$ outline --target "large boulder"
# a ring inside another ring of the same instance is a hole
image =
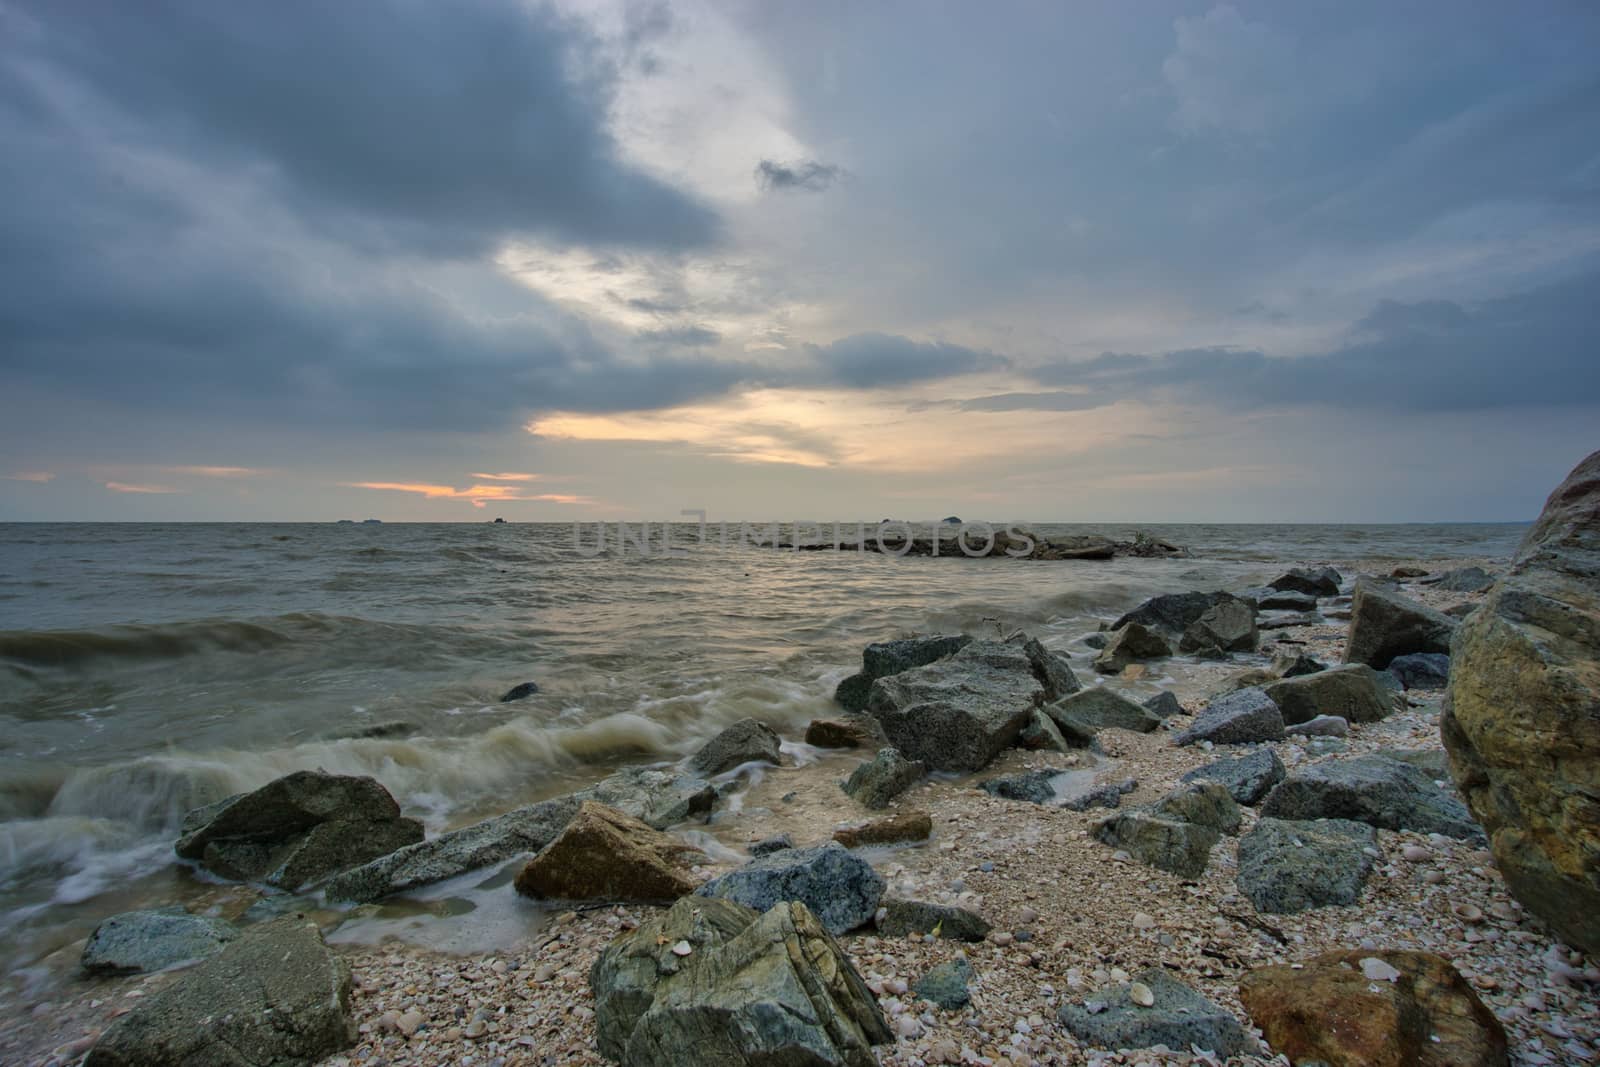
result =
[[[1338,716],[1352,723],[1368,723],[1382,720],[1394,711],[1394,697],[1378,680],[1378,672],[1365,664],[1355,663],[1315,673],[1286,678],[1263,686],[1263,691],[1278,705],[1286,724],[1304,723],[1320,715]]]
[[[237,936],[237,929],[221,919],[188,913],[181,905],[119,914],[104,920],[90,935],[81,957],[81,967],[90,974],[126,974],[158,971],[177,964],[199,960],[215,955]]]
[[[1102,649],[1093,662],[1094,669],[1100,673],[1119,674],[1130,663],[1172,656],[1172,647],[1162,635],[1138,622],[1130,622],[1109,634]]]
[[[1327,953],[1302,963],[1261,967],[1247,973],[1240,983],[1239,998],[1273,1050],[1295,1063],[1320,1063],[1330,1067],[1505,1067],[1509,1063],[1507,1040],[1501,1023],[1448,961],[1430,953],[1395,950],[1347,950]]]
[[[897,749],[891,747],[878,750],[873,759],[859,764],[841,786],[844,792],[868,808],[876,810],[885,808],[893,799],[912,787],[926,775],[928,767],[924,763],[906,760]]]
[[[1081,1044],[1111,1050],[1150,1048],[1159,1045],[1186,1053],[1194,1046],[1223,1059],[1256,1051],[1256,1045],[1231,1013],[1156,967],[1134,976],[1133,981],[1099,989],[1082,1003],[1067,1003],[1058,1012],[1059,1021]],[[1150,995],[1148,1004],[1133,1000],[1135,984]]]
[[[232,880],[261,882],[292,891],[424,839],[424,829],[417,820],[403,817],[394,798],[374,778],[334,775],[319,771],[301,771],[284,776],[256,790],[189,813],[174,851],[217,875]]]
[[[593,801],[585,801],[563,831],[523,867],[514,882],[517,893],[536,899],[619,902],[670,902],[693,892],[698,883],[685,868],[706,858],[699,850],[632,817]]]
[[[885,882],[866,861],[834,842],[820,847],[784,850],[755,860],[699,887],[699,896],[731,900],[762,912],[784,900],[804,903],[831,933],[840,934],[861,925],[873,917],[885,889]]]
[[[863,650],[863,670],[840,681],[835,692],[835,700],[848,710],[858,712],[865,710],[872,683],[877,679],[929,664],[953,654],[974,639],[969,634],[954,634],[917,637],[870,644]]]
[[[1242,893],[1263,913],[1294,913],[1318,907],[1356,903],[1376,861],[1377,836],[1371,825],[1343,819],[1295,821],[1264,817],[1239,842],[1237,883]]]
[[[1357,580],[1351,602],[1351,618],[1344,658],[1345,663],[1365,663],[1381,671],[1396,657],[1412,653],[1449,653],[1452,636],[1457,626],[1456,620],[1405,596],[1388,585],[1363,576]]]
[[[132,1010],[111,1024],[84,1061],[86,1067],[165,1067],[200,1063],[212,1067],[291,1067],[315,1063],[353,1044],[358,1033],[348,1009],[352,982],[348,965],[326,947],[315,923],[295,915],[249,927],[224,950],[132,1006]]]
[[[1381,755],[1368,755],[1332,762],[1317,762],[1297,771],[1275,787],[1262,806],[1262,815],[1289,820],[1350,819],[1383,829],[1438,833],[1461,839],[1479,839],[1482,834],[1465,806],[1416,766]]]
[[[580,798],[569,796],[532,804],[406,847],[333,877],[321,887],[328,900],[365,903],[426,886],[538,851],[556,837],[578,811]]]
[[[1330,567],[1319,568],[1294,568],[1268,583],[1272,589],[1302,593],[1316,597],[1326,597],[1338,595],[1341,578],[1340,573]]]
[[[745,718],[729,726],[706,743],[689,761],[689,769],[695,773],[709,778],[751,762],[779,763],[780,738],[772,728],[754,718]]]
[[[1600,451],[1587,457],[1551,495],[1538,521],[1529,529],[1508,572],[1463,624],[1455,642],[1441,728],[1459,788],[1488,833],[1497,864],[1514,896],[1571,944],[1590,953],[1600,952]]]
[[[1142,862],[1185,878],[1197,878],[1206,870],[1212,848],[1220,839],[1219,831],[1210,827],[1144,812],[1121,812],[1097,822],[1090,830],[1095,839],[1114,848],[1123,850]]]
[[[1160,595],[1147,600],[1131,611],[1118,618],[1111,626],[1111,630],[1117,630],[1131,623],[1137,623],[1148,628],[1162,631],[1171,637],[1178,637],[1194,622],[1219,603],[1239,601],[1233,594],[1221,591],[1208,592],[1190,592]]]
[[[1272,788],[1286,777],[1287,771],[1281,760],[1270,746],[1263,745],[1242,757],[1219,760],[1186,773],[1180,778],[1183,782],[1214,781],[1223,785],[1237,803],[1252,806],[1260,802]]]
[[[1251,687],[1238,690],[1209,702],[1192,724],[1174,737],[1174,744],[1185,745],[1207,741],[1220,744],[1236,744],[1283,740],[1285,736],[1285,724],[1279,707],[1260,688]]]
[[[588,976],[595,1003],[596,1042],[603,1057],[634,1067],[676,1067],[688,1061],[707,1067],[745,1067],[752,1064],[804,1064],[810,1067],[875,1067],[871,1046],[894,1040],[873,997],[841,948],[803,903],[783,901],[760,913],[732,901],[685,898],[661,915],[618,937],[598,957]]]
[[[1255,610],[1248,602],[1237,598],[1215,604],[1185,629],[1179,643],[1179,651],[1207,658],[1225,658],[1228,653],[1238,651],[1254,651],[1260,642]]]
[[[1065,721],[1089,733],[1105,728],[1117,728],[1136,732],[1149,733],[1159,728],[1163,720],[1157,713],[1103,686],[1081,690],[1045,707],[1045,713],[1058,724]]]

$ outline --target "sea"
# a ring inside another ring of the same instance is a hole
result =
[[[204,904],[215,880],[177,862],[171,848],[185,811],[305,768],[376,777],[433,833],[587,785],[622,764],[677,760],[729,723],[753,715],[795,740],[808,720],[837,711],[830,694],[869,642],[917,633],[1030,631],[1050,646],[1074,652],[1099,625],[1155,593],[1259,585],[1290,563],[1510,558],[1526,525],[1278,525],[1028,524],[1043,537],[1096,533],[1130,541],[1138,531],[1189,548],[1188,558],[1084,561],[904,557],[849,550],[795,551],[753,545],[766,524],[627,524],[524,524],[0,524],[0,966],[23,984],[49,977],[46,964],[111,913],[161,903]],[[509,688],[531,680],[539,691],[525,700],[501,703]],[[398,927],[364,914],[376,930],[424,929],[414,917]],[[783,529],[778,540],[817,540],[820,531]]]

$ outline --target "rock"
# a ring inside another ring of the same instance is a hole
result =
[[[1158,1045],[1186,1054],[1192,1045],[1224,1059],[1256,1051],[1255,1045],[1231,1013],[1155,967],[1136,975],[1133,981],[1099,989],[1083,1004],[1065,1004],[1058,1012],[1059,1021],[1081,1044],[1111,1050],[1151,1048]],[[1132,1000],[1133,985],[1143,986],[1150,994],[1151,1006],[1143,1006]]]
[[[1019,631],[1005,638],[1005,644],[1019,646],[1028,658],[1030,668],[1045,690],[1044,701],[1057,700],[1079,690],[1082,685],[1072,670],[1069,660],[1065,655],[1045,648],[1039,641],[1023,632]]]
[[[527,681],[514,686],[505,693],[500,699],[501,704],[519,701],[536,694],[541,690],[538,684],[531,681]]]
[[[987,779],[979,783],[979,788],[992,795],[1006,799],[1047,805],[1056,799],[1055,780],[1063,772],[1056,770],[1034,770]]]
[[[1479,593],[1488,591],[1493,585],[1495,580],[1491,574],[1476,565],[1449,571],[1440,576],[1434,587],[1447,591],[1465,593]]]
[[[927,812],[902,812],[891,816],[835,831],[832,839],[847,848],[854,848],[873,845],[884,845],[928,840],[932,832],[932,818]]]
[[[1322,617],[1315,613],[1309,612],[1290,613],[1286,612],[1276,612],[1262,616],[1258,622],[1258,628],[1263,631],[1271,631],[1312,626],[1323,622]]]
[[[514,882],[517,893],[536,899],[619,902],[668,902],[693,892],[698,883],[685,868],[707,858],[697,849],[630,816],[593,801],[584,801],[570,823],[523,868]]]
[[[1102,686],[1081,690],[1044,708],[1046,714],[1058,724],[1065,722],[1091,733],[1104,728],[1115,728],[1144,733],[1152,732],[1160,726],[1162,719],[1150,710]]]
[[[1101,650],[1105,648],[1108,642],[1108,638],[1105,632],[1098,632],[1090,634],[1083,638],[1083,644],[1092,649],[1097,650]]]
[[[1301,651],[1294,649],[1281,649],[1275,653],[1268,671],[1277,678],[1289,678],[1313,674],[1327,669],[1327,665]]]
[[[1396,579],[1406,580],[1426,577],[1430,573],[1426,568],[1409,565],[1402,565],[1394,568],[1391,572],[1390,577]]]
[[[1528,530],[1507,573],[1463,624],[1455,645],[1440,729],[1459,787],[1489,835],[1493,854],[1512,894],[1574,947],[1600,954],[1600,451],[1588,456],[1549,497],[1537,522]]]
[[[1274,750],[1268,746],[1263,746],[1242,757],[1220,760],[1188,772],[1181,777],[1180,781],[1216,781],[1223,785],[1238,804],[1254,806],[1278,783],[1286,777],[1286,769]]]
[[[862,715],[845,718],[813,720],[808,726],[804,737],[805,743],[822,748],[844,749],[867,748],[878,749],[886,743],[881,727],[875,719]]]
[[[841,681],[835,691],[835,700],[848,710],[858,712],[865,710],[872,683],[878,679],[932,663],[951,655],[973,640],[970,635],[956,634],[919,637],[869,644],[863,652],[863,670]]]
[[[1163,721],[1175,715],[1186,714],[1185,710],[1174,693],[1168,691],[1163,691],[1144,701],[1142,706]]]
[[[647,920],[606,947],[590,970],[597,1049],[604,1057],[634,1067],[676,1067],[688,1061],[713,1067],[753,1064],[805,1064],[811,1067],[876,1067],[870,1046],[894,1041],[870,991],[827,930],[802,903],[780,902],[761,915],[731,901],[684,898],[663,914]],[[670,949],[685,942],[691,951],[682,957]]]
[[[751,857],[759,857],[795,847],[792,837],[785,832],[753,843],[749,846],[748,851]]]
[[[1066,810],[1085,811],[1091,808],[1115,808],[1119,806],[1121,797],[1135,790],[1138,784],[1136,779],[1129,778],[1118,781],[1094,785],[1080,792],[1063,797],[1058,797],[1059,806]]]
[[[906,760],[896,748],[881,748],[872,760],[862,762],[841,785],[842,790],[870,809],[884,809],[893,799],[912,787],[927,774],[927,765],[921,762]]]
[[[1137,622],[1130,622],[1109,634],[1103,649],[1093,662],[1094,669],[1100,673],[1115,674],[1132,662],[1162,658],[1173,655],[1171,647],[1161,635]]]
[[[1220,838],[1219,832],[1212,828],[1144,812],[1121,812],[1101,820],[1091,828],[1091,834],[1100,842],[1125,851],[1142,862],[1185,878],[1198,878],[1206,869],[1211,849]]]
[[[1311,594],[1290,590],[1275,590],[1270,587],[1259,595],[1253,596],[1258,609],[1265,611],[1270,610],[1291,611],[1303,613],[1315,612],[1317,608],[1317,597]]]
[[[1277,705],[1259,688],[1252,687],[1239,690],[1209,702],[1191,725],[1175,736],[1174,744],[1185,745],[1205,741],[1221,744],[1235,744],[1282,740],[1285,735],[1283,716]]]
[[[1445,615],[1458,620],[1464,619],[1477,609],[1478,605],[1469,601],[1448,606],[1441,610]]]
[[[1352,615],[1344,658],[1345,663],[1364,663],[1382,671],[1397,656],[1418,652],[1449,653],[1451,638],[1457,626],[1456,620],[1406,597],[1394,590],[1363,576],[1356,581],[1351,607]]]
[[[1436,690],[1445,688],[1448,683],[1450,666],[1450,656],[1439,653],[1417,653],[1395,657],[1388,666],[1388,672],[1396,677],[1405,689]]]
[[[876,680],[868,698],[868,710],[877,718],[891,742],[908,758],[921,761],[938,770],[979,770],[1016,740],[1034,708],[1062,694],[1035,674],[1034,659],[1025,645],[974,641],[947,659]]]
[[[913,984],[912,989],[918,996],[947,1011],[959,1010],[971,1002],[968,986],[974,974],[970,964],[963,956],[957,958],[936,966]]]
[[[1178,646],[1179,651],[1210,658],[1224,658],[1227,653],[1235,651],[1254,651],[1259,645],[1259,634],[1254,611],[1246,601],[1231,599],[1209,609],[1185,629]]]
[[[1247,973],[1240,984],[1240,999],[1274,1051],[1297,1063],[1321,1062],[1329,1067],[1505,1067],[1509,1062],[1506,1035],[1499,1021],[1449,962],[1428,952],[1351,950],[1326,953],[1294,967],[1279,965],[1258,968]],[[1395,979],[1374,981],[1365,974],[1366,961],[1376,959],[1398,974]]]
[[[325,946],[315,923],[298,917],[285,917],[246,929],[221,952],[134,1003],[131,1011],[112,1022],[84,1061],[86,1067],[154,1067],[158,1065],[203,1064],[209,1067],[255,1067],[310,1064],[354,1044],[358,1033],[349,1012],[351,981],[348,966]]]
[[[689,761],[689,770],[708,779],[749,762],[779,763],[780,737],[769,726],[753,718],[744,718],[726,728],[705,744]]]
[[[1153,814],[1206,827],[1227,835],[1237,834],[1241,825],[1241,816],[1238,805],[1225,786],[1218,782],[1196,781],[1172,790],[1159,799],[1151,809]]]
[[[1441,749],[1416,749],[1412,750],[1390,749],[1385,752],[1389,757],[1418,767],[1431,779],[1438,781],[1448,781],[1452,778],[1447,753]]]
[[[193,860],[213,873],[231,880],[262,882],[292,891],[421,840],[425,834],[419,821],[403,817],[393,797],[373,778],[334,775],[319,771],[301,771],[284,776],[258,789],[191,813],[174,851],[181,857]]]
[[[1036,747],[1055,746],[1057,751],[1069,751],[1075,749],[1086,749],[1096,752],[1101,751],[1095,727],[1077,721],[1061,713],[1057,705],[1049,705],[1033,713],[1018,740],[1025,747],[1029,747],[1034,740],[1049,739],[1049,745],[1040,744]]]
[[[81,956],[81,965],[86,972],[97,975],[154,972],[181,963],[199,960],[214,955],[237,936],[237,931],[231,924],[216,918],[191,914],[178,905],[156,909],[122,913],[106,919],[91,934]]]
[[[402,720],[386,720],[345,729],[327,735],[329,740],[384,740],[408,737],[417,732],[416,728],[412,723]]]
[[[1299,592],[1316,597],[1334,596],[1338,594],[1341,578],[1338,572],[1331,567],[1313,568],[1294,568],[1267,584],[1275,590]]]
[[[1378,848],[1376,831],[1364,823],[1341,819],[1292,820],[1264,817],[1239,841],[1237,885],[1258,911],[1266,913],[1294,913],[1318,907],[1355,904],[1375,863],[1372,853]]]
[[[1248,688],[1259,688],[1279,680],[1279,675],[1267,668],[1252,668],[1229,675],[1207,696],[1211,700]]]
[[[866,861],[834,842],[820,847],[786,850],[755,860],[702,886],[697,892],[701,896],[735,901],[762,912],[784,900],[803,902],[831,933],[840,934],[872,919],[884,890],[884,881]]]
[[[714,786],[700,776],[671,770],[630,765],[576,795],[580,799],[592,799],[639,819],[656,829],[665,829],[699,815],[708,815],[717,804],[718,794]]]
[[[1345,739],[1325,736],[1313,736],[1305,739],[1305,750],[1308,758],[1315,759],[1328,755],[1343,753],[1348,750],[1349,744]]]
[[[1303,723],[1319,715],[1335,715],[1354,723],[1376,722],[1386,717],[1394,710],[1393,698],[1378,680],[1379,672],[1364,664],[1355,663],[1323,671],[1280,680],[1261,687],[1266,695],[1278,705],[1286,724]]]
[[[890,937],[935,933],[942,939],[975,942],[982,941],[990,932],[992,925],[975,912],[963,908],[900,898],[885,897],[875,925],[880,935]]]
[[[1138,623],[1148,628],[1160,630],[1172,636],[1180,635],[1193,623],[1209,610],[1221,603],[1239,601],[1233,594],[1220,591],[1210,592],[1190,592],[1162,595],[1147,600],[1115,621],[1109,629],[1117,630],[1131,623]]]
[[[1334,715],[1318,715],[1303,722],[1293,724],[1287,727],[1287,734],[1312,737],[1347,737],[1351,726],[1346,718]]]
[[[1482,837],[1464,804],[1442,791],[1426,774],[1414,766],[1385,756],[1369,755],[1333,762],[1316,763],[1296,771],[1276,787],[1262,805],[1262,815],[1291,820],[1330,818],[1356,820],[1379,828],[1434,833],[1470,840]]]
[[[502,863],[519,855],[537,852],[555,838],[580,808],[580,798],[569,796],[527,805],[504,814],[407,847],[333,877],[321,887],[330,901],[369,902],[456,877],[466,872]]]
[[[1075,746],[1069,740],[1056,723],[1042,709],[1035,709],[1019,734],[1017,740],[1018,747],[1030,750],[1064,752]],[[1092,732],[1084,731],[1087,735],[1089,744],[1093,743]]]

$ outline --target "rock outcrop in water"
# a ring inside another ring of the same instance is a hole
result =
[[[863,651],[863,670],[841,681],[835,690],[834,699],[847,710],[859,712],[865,710],[871,685],[878,679],[931,663],[955,653],[974,639],[969,634],[952,634],[916,637],[869,644]]]
[[[709,778],[750,762],[779,763],[781,739],[771,727],[753,718],[745,718],[727,727],[706,743],[689,761],[689,770]]]
[[[1537,522],[1527,533],[1508,572],[1462,625],[1455,642],[1441,730],[1459,788],[1490,836],[1491,848],[1513,894],[1575,947],[1600,953],[1600,454],[1588,456],[1550,496]]]

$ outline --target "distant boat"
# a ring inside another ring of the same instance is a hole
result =
[[[337,520],[337,524],[354,524],[354,520],[346,519]]]
[[[945,524],[954,524],[958,525],[962,524],[962,520],[958,517],[954,516],[943,518],[942,523]]]
[[[492,520],[493,524],[505,524],[506,520],[501,517],[497,517]]]
[[[362,524],[381,524],[382,520],[374,518],[367,518],[369,519],[362,520]]]

